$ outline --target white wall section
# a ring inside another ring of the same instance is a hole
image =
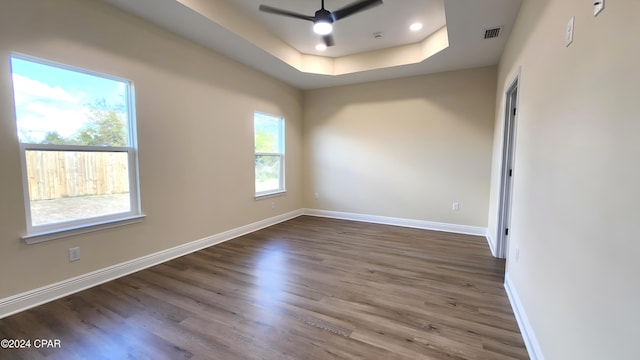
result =
[[[474,69],[318,90],[307,91],[304,95],[304,202],[307,208],[411,219],[480,227],[486,227],[488,205],[495,95],[496,67]],[[452,211],[453,202],[459,202],[459,211]]]

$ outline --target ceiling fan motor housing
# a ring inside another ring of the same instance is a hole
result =
[[[323,8],[315,12],[315,18],[314,22],[325,21],[323,22],[333,23],[334,19],[331,12]]]
[[[314,25],[314,32],[315,32],[321,35],[326,35],[332,32],[332,24],[334,21],[332,13],[323,8],[315,12],[315,16],[313,21]]]

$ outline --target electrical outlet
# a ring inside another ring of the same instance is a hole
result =
[[[314,193],[314,198],[317,199],[319,198],[319,193],[317,192]]]
[[[271,203],[271,208],[274,209],[276,209],[276,203],[274,202]]]
[[[520,254],[520,250],[518,246],[515,250],[515,262],[518,263],[519,261]]]
[[[566,47],[570,46],[572,44],[573,40],[574,29],[575,21],[575,16],[574,17],[573,15],[567,24],[566,29],[566,34],[565,43]]]
[[[459,211],[459,203],[457,202],[453,202],[452,209],[454,211]]]
[[[594,16],[596,16],[601,12],[604,10],[604,0],[596,0],[594,3]]]
[[[69,262],[80,260],[80,249],[79,247],[75,247],[73,248],[69,248],[68,250]]]

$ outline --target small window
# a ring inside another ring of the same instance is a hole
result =
[[[16,122],[21,153],[27,224],[27,238],[117,222],[140,216],[138,193],[137,159],[132,85],[130,81],[18,55],[12,55],[11,60]]]
[[[285,153],[284,148],[284,119],[280,117],[272,116],[259,113],[254,113],[255,162],[255,196],[257,197],[284,192],[285,188],[284,157]]]

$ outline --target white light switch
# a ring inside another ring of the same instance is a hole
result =
[[[566,36],[565,45],[568,47],[573,41],[574,26],[575,20],[575,16],[571,18],[567,24],[566,31]]]
[[[597,16],[604,8],[604,0],[595,0],[594,3],[594,16]]]

